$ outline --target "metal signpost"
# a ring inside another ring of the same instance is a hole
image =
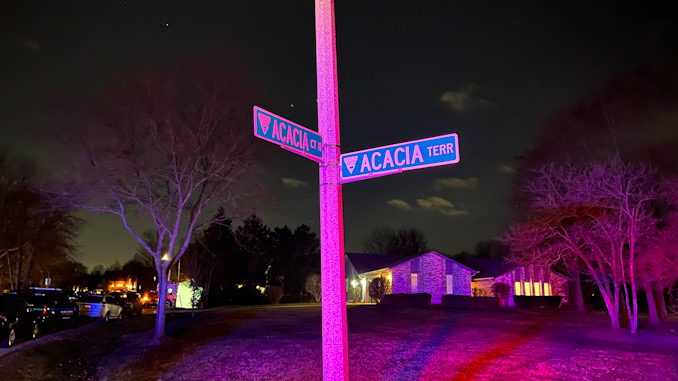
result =
[[[341,184],[425,167],[445,165],[459,162],[458,134],[450,134],[344,154],[341,154],[338,102],[335,29],[334,16],[334,0],[315,0],[317,79],[318,117],[318,132],[313,131],[258,107],[254,105],[254,135],[320,163],[319,169],[322,309],[322,337],[323,379],[329,381],[348,380],[348,361],[345,272],[344,263],[343,206]]]

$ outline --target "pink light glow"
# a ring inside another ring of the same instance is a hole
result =
[[[324,164],[319,168],[320,188],[321,245],[322,323],[323,380],[348,380],[348,355],[343,230],[342,192],[339,178],[340,138],[336,60],[336,50],[333,0],[315,0],[317,79],[318,115],[318,129],[325,139],[323,153]]]

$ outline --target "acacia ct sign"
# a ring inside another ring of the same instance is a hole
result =
[[[323,164],[323,136],[319,133],[304,127],[263,109],[257,106],[253,106],[254,120],[254,132],[255,136],[279,145],[283,148],[301,155]]]

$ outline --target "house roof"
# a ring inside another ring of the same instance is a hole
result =
[[[506,273],[518,267],[502,260],[471,257],[456,257],[453,259],[471,268],[478,270],[480,272],[472,277],[475,278],[494,278]]]
[[[358,273],[360,274],[372,271],[391,267],[398,264],[417,257],[419,255],[412,256],[387,254],[357,253],[346,253],[346,255]]]
[[[463,267],[466,267],[472,274],[478,271],[463,263],[444,255],[436,251],[430,251],[422,254],[407,256],[402,255],[380,254],[348,253],[346,255],[356,270],[358,274],[369,272],[382,269],[390,268],[412,260],[419,257],[429,254],[437,255],[447,260],[450,260],[457,263]]]

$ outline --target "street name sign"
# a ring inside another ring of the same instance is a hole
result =
[[[323,136],[319,133],[304,127],[263,109],[255,105],[253,109],[254,117],[254,132],[255,136],[279,145],[283,148],[301,155],[323,164]]]
[[[457,163],[460,159],[459,155],[458,138],[456,133],[444,135],[358,151],[341,155],[341,182],[345,183],[412,170],[416,169]]]

